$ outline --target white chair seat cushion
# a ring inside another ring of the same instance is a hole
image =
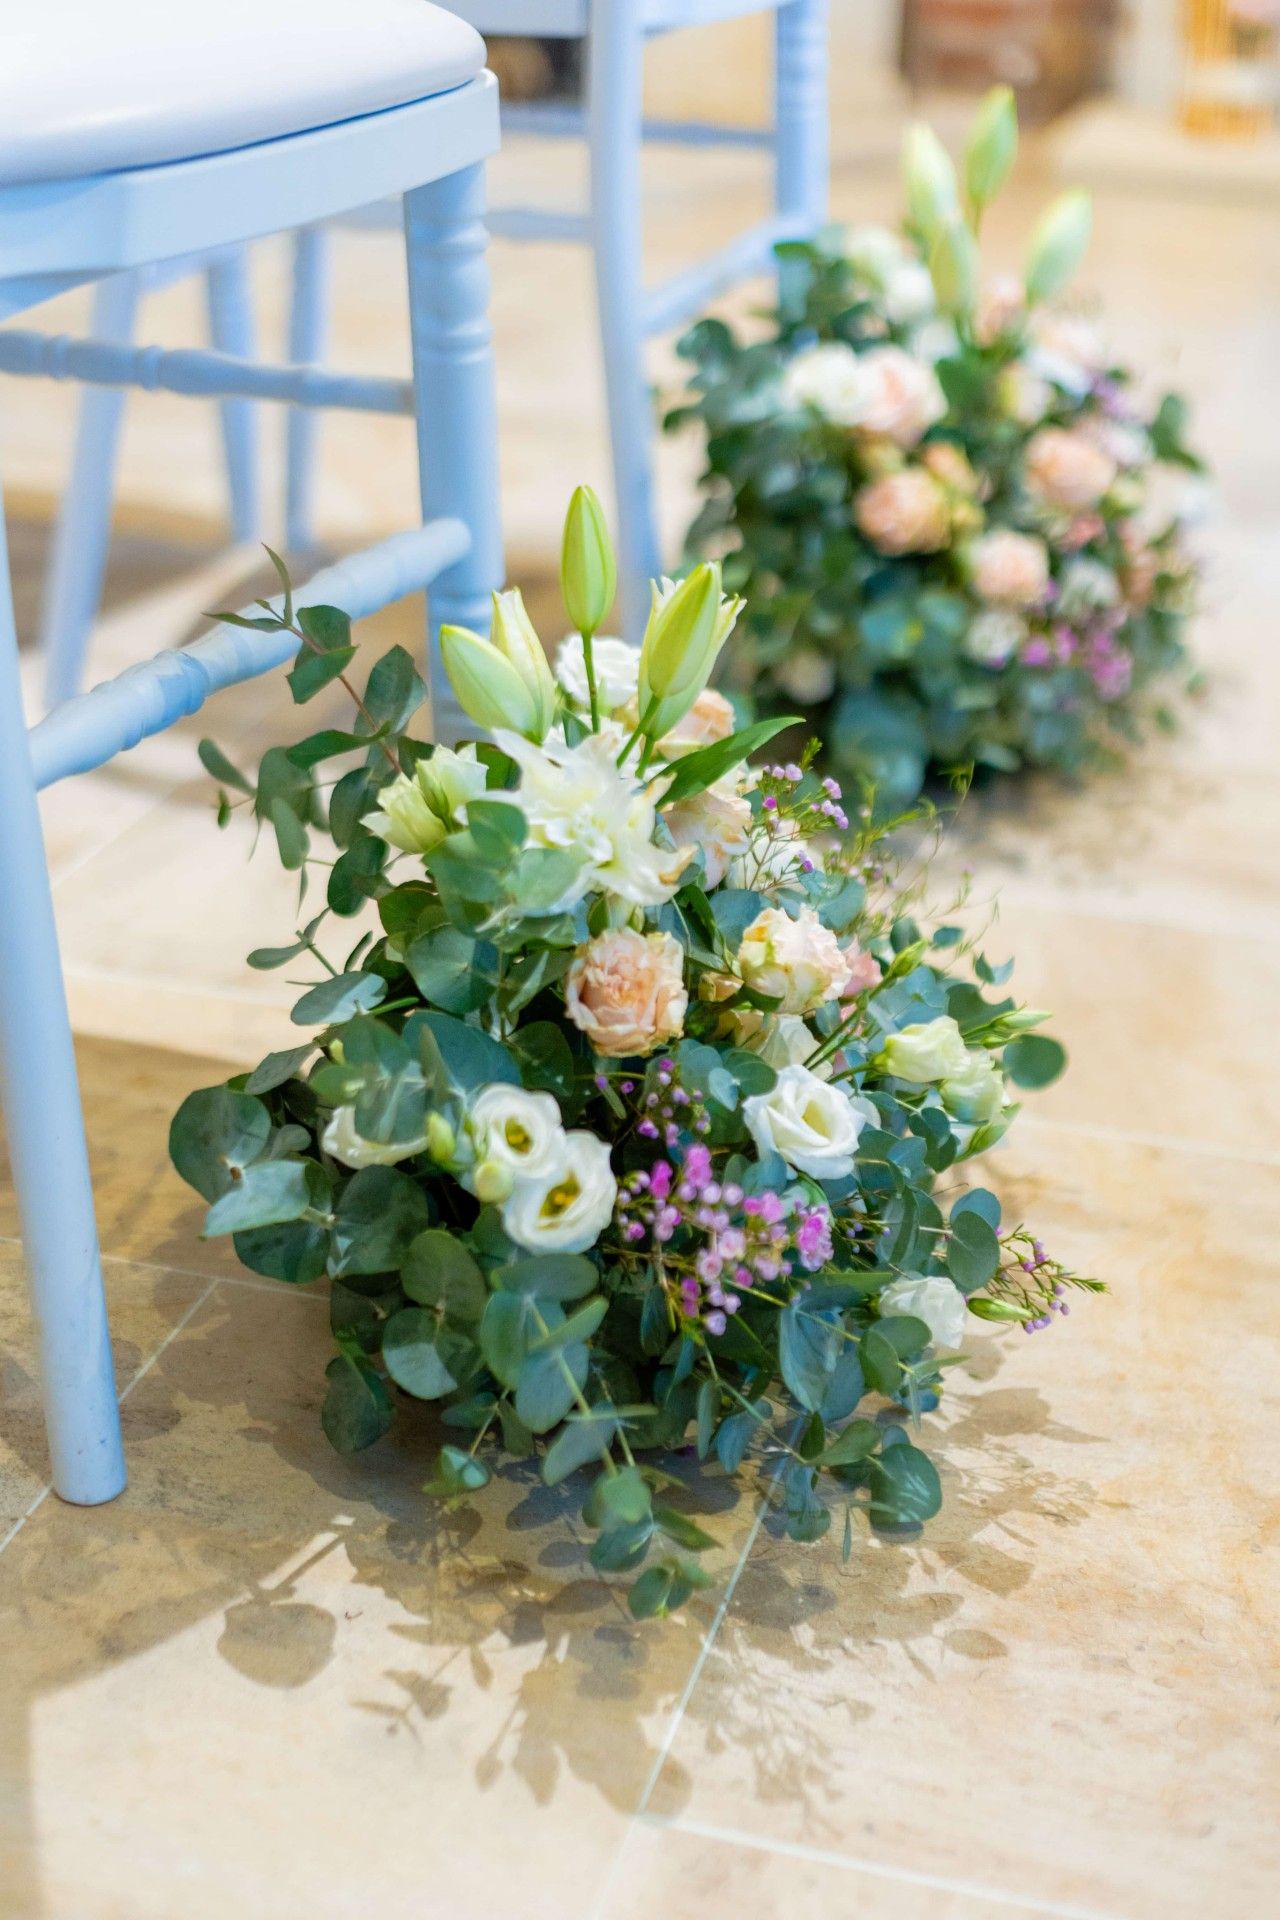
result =
[[[474,28],[427,0],[174,0],[3,0],[0,36],[0,185],[86,176],[223,152],[418,101],[459,87],[484,69],[485,46]]]

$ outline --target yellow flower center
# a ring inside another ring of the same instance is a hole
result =
[[[506,1141],[512,1152],[519,1154],[526,1153],[532,1145],[532,1138],[526,1128],[515,1118],[507,1120],[504,1130]]]
[[[569,1210],[581,1193],[580,1186],[575,1176],[569,1175],[557,1186],[549,1190],[542,1204],[541,1213],[545,1219],[556,1220]]]

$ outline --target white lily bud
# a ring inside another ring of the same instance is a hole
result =
[[[486,732],[506,728],[540,743],[546,732],[541,701],[536,688],[529,685],[498,646],[467,629],[445,625],[440,634],[441,657],[453,691],[467,716]]]
[[[1092,199],[1084,190],[1072,190],[1058,197],[1044,213],[1033,232],[1025,262],[1025,285],[1028,304],[1042,302],[1058,293],[1080,266],[1088,247],[1092,230]]]

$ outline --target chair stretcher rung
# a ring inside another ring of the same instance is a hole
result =
[[[642,122],[642,135],[646,143],[767,149],[777,144],[774,128],[721,125],[710,122],[647,118]],[[586,135],[587,114],[581,106],[557,103],[504,104],[502,109],[503,132],[552,138],[571,138]]]
[[[71,379],[93,385],[167,390],[190,396],[271,400],[307,407],[330,408],[384,414],[410,414],[414,411],[413,383],[380,377],[331,373],[319,368],[249,361],[207,350],[166,350],[153,346],[136,347],[17,329],[0,329],[0,371],[20,376]]]
[[[292,632],[263,632],[224,626],[186,648],[164,651],[58,707],[29,732],[36,787],[42,789],[70,775],[92,770],[200,708],[213,693],[270,670],[295,657],[299,642]],[[297,606],[335,604],[357,620],[426,585],[469,552],[470,533],[459,519],[439,519],[417,530],[402,533],[320,571],[294,598]],[[257,606],[245,610],[250,618],[261,613]],[[270,604],[279,609],[283,598],[277,595]]]

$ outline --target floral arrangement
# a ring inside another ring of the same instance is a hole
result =
[[[1179,512],[1198,461],[1186,445],[1186,408],[1173,393],[1147,406],[1090,321],[1049,307],[1086,250],[1092,216],[1087,195],[1070,191],[1048,208],[1031,238],[1022,275],[981,279],[977,238],[983,214],[1011,169],[1018,137],[1012,94],[998,88],[982,107],[967,143],[962,187],[949,156],[925,126],[909,133],[904,168],[909,213],[902,234],[876,228],[831,231],[812,244],[781,246],[783,297],[768,338],[745,340],[719,319],[699,322],[680,345],[694,369],[691,401],[668,415],[672,429],[695,420],[706,434],[705,501],[689,535],[692,553],[720,555],[726,581],[750,602],[735,684],[748,708],[774,712],[798,703],[816,716],[838,769],[871,778],[893,805],[918,793],[930,769],[1050,767],[1073,774],[1124,749],[1151,705],[1152,684],[1186,664],[1183,635],[1197,580]]]
[[[205,1233],[229,1235],[248,1269],[292,1284],[327,1282],[335,1347],[321,1422],[336,1448],[368,1448],[415,1402],[432,1403],[446,1436],[430,1489],[450,1503],[479,1492],[498,1458],[536,1458],[547,1484],[590,1468],[583,1504],[597,1570],[629,1573],[634,1614],[667,1613],[708,1579],[698,1558],[714,1542],[687,1510],[675,1451],[692,1448],[733,1476],[757,1460],[795,1538],[816,1539],[842,1511],[847,1552],[858,1510],[877,1528],[913,1526],[939,1507],[939,1478],[917,1432],[974,1325],[1045,1328],[1067,1312],[1071,1275],[982,1188],[951,1187],[952,1170],[999,1139],[1016,1112],[1012,1087],[1046,1084],[1064,1055],[953,924],[929,932],[912,916],[919,889],[891,870],[866,803],[849,820],[838,783],[814,774],[812,746],[791,762],[747,763],[783,721],[733,731],[730,707],[707,680],[742,610],[711,563],[657,589],[642,647],[598,635],[615,587],[614,557],[598,502],[580,489],[566,519],[562,583],[574,627],[552,672],[517,591],[496,595],[491,637],[446,628],[441,653],[459,702],[487,739],[434,749],[406,731],[425,691],[406,652],[393,647],[358,694],[346,677],[354,652],[346,616],[323,606],[262,616],[300,639],[290,685],[299,703],[339,676],[355,701],[351,732],[328,728],[267,754],[253,782],[208,741],[201,757],[222,784],[220,818],[243,808],[274,831],[283,863],[306,878],[321,829],[333,843],[325,906],[288,945],[251,954],[251,966],[315,968],[292,1013],[300,1043],[184,1103],[171,1126],[173,1163],[209,1204]],[[342,960],[326,958],[320,935],[363,911],[376,918]],[[337,761],[347,769],[323,787],[317,770]]]

